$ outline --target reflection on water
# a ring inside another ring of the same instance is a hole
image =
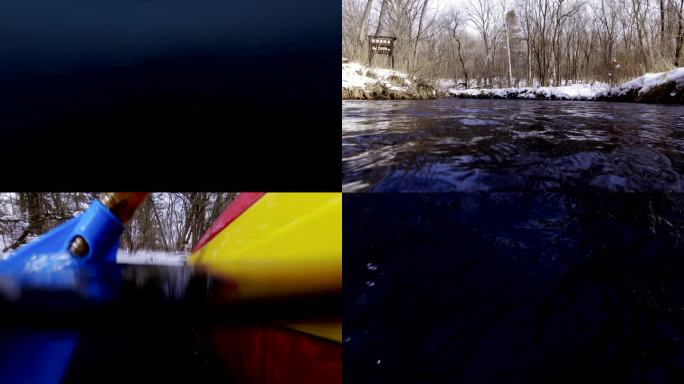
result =
[[[238,333],[247,326],[271,328],[305,319],[340,318],[340,295],[328,295],[243,301],[225,294],[235,289],[233,282],[188,266],[153,266],[149,265],[85,264],[79,268],[65,270],[69,278],[57,273],[0,276],[0,382],[59,382],[76,383],[111,382],[172,382],[235,383],[236,367],[228,366],[216,348],[218,342],[211,337],[215,329],[232,329]],[[241,350],[246,347],[222,343],[223,348]]]
[[[351,383],[477,383],[675,382],[684,381],[684,194],[591,193],[573,194],[549,193],[361,194],[344,195],[344,276],[344,356],[345,380]]]
[[[188,266],[168,266],[104,264],[71,269],[62,274],[51,273],[0,276],[0,325],[29,325],[37,327],[89,326],[91,322],[122,320],[129,323],[128,315],[137,312],[136,319],[148,322],[158,320],[183,324],[224,324],[228,322],[252,322],[296,320],[313,317],[338,316],[340,310],[339,295],[332,293],[253,299],[243,299],[233,293],[238,289],[233,281],[222,276],[212,275],[201,269]]]
[[[640,191],[684,191],[684,107],[602,102],[479,100],[450,98],[426,101],[343,101],[342,108],[343,191],[543,191],[566,190]]]

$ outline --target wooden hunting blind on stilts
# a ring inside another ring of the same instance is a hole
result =
[[[368,36],[369,42],[369,67],[372,63],[372,59],[375,54],[382,54],[390,56],[391,59],[392,69],[394,69],[394,45],[397,37],[381,36]]]

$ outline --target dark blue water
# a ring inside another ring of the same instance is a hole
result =
[[[625,103],[527,100],[476,100],[448,98],[428,101],[343,101],[342,106],[342,126],[343,190],[385,192],[416,191],[588,191],[637,191],[641,192],[684,191],[684,107]]]
[[[684,194],[634,194],[474,193],[470,194],[348,194],[344,196],[344,380],[349,383],[477,383],[680,382],[684,381]]]
[[[141,383],[164,382],[230,383],[238,382],[233,371],[222,362],[211,334],[214,329],[252,324],[265,324],[318,316],[340,318],[340,297],[297,298],[293,300],[267,300],[248,303],[227,299],[224,292],[234,289],[234,284],[189,267],[130,265],[97,265],[98,273],[85,267],[74,272],[73,284],[51,284],[49,279],[40,280],[43,284],[2,275],[0,282],[0,382],[54,382],[77,383],[112,382]],[[84,287],[91,286],[93,275],[108,285],[108,293],[106,297]]]

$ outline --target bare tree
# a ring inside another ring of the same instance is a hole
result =
[[[512,66],[511,55],[510,32],[510,25],[513,21],[515,17],[514,11],[510,10],[507,10],[507,5],[506,0],[500,0],[501,7],[504,13],[503,17],[506,42],[507,59],[508,69],[508,87],[512,87]]]
[[[140,207],[124,230],[121,241],[121,248],[131,251],[141,250],[188,251],[194,246],[208,227],[223,211],[229,202],[235,198],[235,193],[220,193],[193,192],[189,193],[153,193]],[[31,239],[75,216],[87,208],[96,193],[0,193],[0,249],[4,252],[17,248]]]
[[[460,30],[463,23],[464,18],[462,14],[457,9],[453,8],[450,11],[447,22],[447,26],[449,30],[451,36],[457,45],[458,58],[465,81],[465,88],[467,89],[469,85],[469,79],[467,70],[463,59],[462,50],[461,38],[460,36],[461,32]]]
[[[428,0],[424,0],[422,8],[420,14],[418,29],[415,39],[413,54],[412,58],[415,63],[415,61],[416,56],[418,43],[421,36],[424,31],[423,30],[423,25],[425,14],[426,9],[427,11]]]
[[[484,56],[483,77],[485,86],[492,84],[489,75],[489,69],[491,57],[493,53],[493,45],[498,35],[498,31],[493,0],[470,0],[467,6],[467,15],[468,19],[472,25],[477,31],[482,39],[484,47]]]
[[[675,47],[674,58],[674,66],[679,68],[682,48],[684,44],[684,18],[683,14],[684,10],[684,0],[679,0],[679,4],[672,4],[676,14],[677,20],[677,27]],[[671,3],[674,3],[674,0],[670,0]]]
[[[380,15],[379,13],[378,23],[375,31],[374,36],[380,36],[384,31],[384,26],[389,0],[382,0],[381,4]]]
[[[434,2],[423,0],[385,0],[373,2],[368,0],[343,0],[343,54],[361,58],[359,39],[363,29],[373,25],[376,35],[388,34],[397,38],[395,48],[396,69],[429,80],[468,77],[468,85],[503,86],[516,86],[523,80],[528,85],[557,86],[570,83],[599,81],[615,84],[651,71],[665,71],[682,65],[682,51],[684,47],[684,0],[613,0],[469,0],[450,9],[440,9]],[[455,22],[453,12],[464,20]],[[376,61],[374,65],[383,65],[383,61]]]
[[[370,14],[371,8],[372,10],[373,0],[367,0],[366,5],[361,22],[360,28],[359,31],[359,41],[362,43],[366,41],[366,31]]]

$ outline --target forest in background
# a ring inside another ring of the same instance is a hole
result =
[[[466,87],[506,87],[535,85],[550,86],[596,82],[617,84],[649,72],[660,72],[683,66],[682,49],[684,42],[684,0],[467,0],[449,5],[436,0],[343,0],[342,39],[342,54],[345,59],[368,65],[368,35],[397,37],[395,52],[395,69],[423,79],[447,79]],[[389,67],[387,56],[375,55],[372,66]]]
[[[175,193],[151,193],[127,225],[121,239],[121,248],[132,252],[140,250],[155,250],[169,252],[189,252],[200,239],[200,237],[237,194],[224,192],[179,192]],[[93,200],[99,197],[100,193],[70,193],[20,192],[18,193],[0,193],[0,252],[9,252],[48,230],[72,218],[87,208]]]

